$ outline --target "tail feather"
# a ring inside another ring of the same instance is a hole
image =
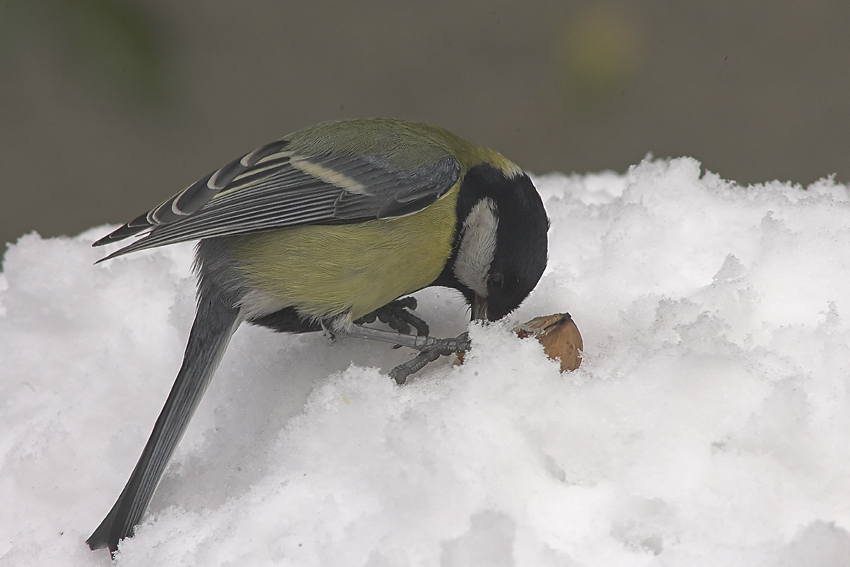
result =
[[[233,333],[239,325],[239,310],[213,294],[202,294],[185,352],[182,366],[145,447],[125,487],[110,511],[86,542],[92,550],[107,547],[112,551],[116,551],[120,540],[132,535],[148,505],[167,465],[194,412],[204,393]]]

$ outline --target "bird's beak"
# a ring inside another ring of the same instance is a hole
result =
[[[487,299],[476,294],[475,297],[472,308],[472,316],[473,320],[487,320]]]

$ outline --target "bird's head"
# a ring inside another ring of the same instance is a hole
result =
[[[485,163],[472,167],[464,176],[458,198],[458,227],[453,257],[444,276],[446,280],[443,284],[461,291],[472,308],[472,318],[493,321],[500,319],[518,307],[536,285],[546,267],[548,246],[547,232],[549,223],[542,201],[531,180],[523,171],[507,170]]]

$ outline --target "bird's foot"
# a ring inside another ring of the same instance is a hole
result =
[[[429,328],[426,322],[409,311],[416,310],[417,304],[416,298],[410,296],[398,299],[392,301],[386,305],[362,317],[353,323],[360,325],[367,323],[373,323],[376,319],[386,324],[391,328],[402,334],[411,335],[411,327],[416,328],[416,335],[421,336],[427,336],[429,332]]]
[[[409,376],[423,368],[429,362],[436,360],[441,356],[469,350],[471,342],[466,332],[454,338],[437,338],[429,336],[403,334],[356,325],[349,330],[348,334],[353,337],[387,342],[397,346],[404,346],[417,350],[421,353],[413,359],[396,367],[390,372],[390,376],[399,384],[403,384]]]
[[[455,338],[433,339],[433,344],[419,349],[420,353],[413,359],[397,366],[391,370],[389,374],[399,385],[404,384],[409,376],[417,372],[430,362],[434,361],[441,357],[469,350],[471,343],[467,333],[464,333]]]

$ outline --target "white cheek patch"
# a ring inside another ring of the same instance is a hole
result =
[[[487,297],[487,276],[495,254],[497,238],[498,219],[495,202],[489,198],[484,198],[475,205],[464,222],[461,241],[454,267],[455,275],[460,282],[471,289],[481,297]]]

